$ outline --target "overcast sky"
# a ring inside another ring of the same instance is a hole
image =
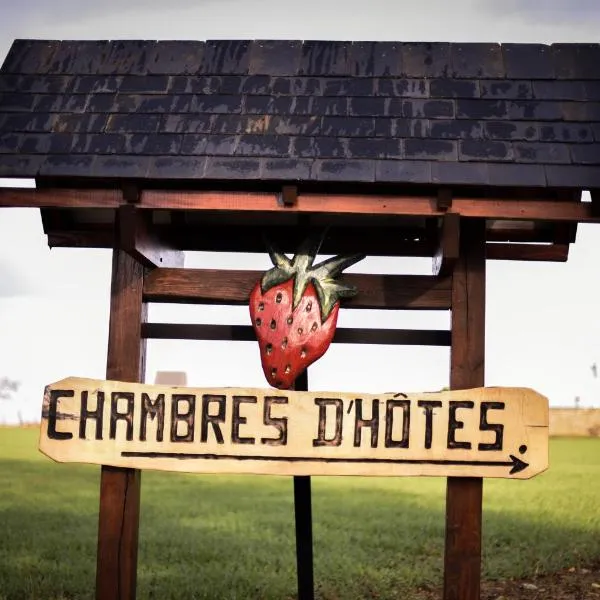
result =
[[[398,0],[254,0],[127,0],[51,0],[0,0],[0,60],[16,38],[87,39],[216,39],[223,38],[531,42],[597,42],[600,25],[599,0],[453,0],[421,0],[417,3]],[[103,378],[105,374],[110,251],[48,249],[37,210],[0,209],[0,374],[23,382],[14,401],[0,403],[0,422],[15,420],[19,409],[24,419],[38,419],[44,385],[70,375]],[[582,404],[600,406],[600,384],[592,378],[591,364],[600,361],[597,266],[600,257],[599,226],[581,226],[567,264],[488,262],[486,385],[529,386],[547,395],[552,404],[573,405],[574,397],[580,395]],[[373,392],[393,390],[414,391],[438,389],[448,383],[448,350],[435,348],[383,348],[336,345],[310,371],[310,388]],[[149,346],[147,381],[153,381],[157,369],[187,371],[189,385],[265,385],[255,344],[238,344],[156,341]],[[379,313],[375,311],[342,311],[339,325],[432,328],[449,326],[448,313]],[[150,313],[156,321],[248,323],[245,307],[156,307]],[[266,256],[227,256],[188,255],[186,265],[265,269],[270,266]],[[376,260],[362,262],[353,271],[429,273],[430,260]]]

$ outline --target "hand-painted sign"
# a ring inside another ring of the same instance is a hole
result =
[[[525,388],[487,388],[414,394],[367,394],[227,388],[201,389],[69,378],[45,388],[39,450],[59,462],[83,462],[116,466],[205,473],[246,473],[288,475],[459,476],[529,478],[548,468],[548,403],[545,397]]]

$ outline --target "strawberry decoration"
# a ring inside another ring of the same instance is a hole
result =
[[[276,388],[288,389],[303,371],[326,352],[334,336],[341,298],[355,296],[357,289],[336,280],[343,270],[361,260],[365,255],[338,256],[313,265],[323,237],[310,236],[301,246],[292,260],[268,243],[269,254],[274,267],[266,272],[251,292],[249,304],[251,320],[260,346],[261,361],[264,373],[269,383]]]

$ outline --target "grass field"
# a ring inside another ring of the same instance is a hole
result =
[[[288,478],[237,476],[199,476],[143,472],[138,589],[139,599],[219,599],[289,599],[295,596],[295,562],[293,524],[292,481]],[[313,509],[317,598],[331,600],[414,598],[419,586],[440,584],[442,570],[445,480],[439,479],[314,478],[313,483]],[[0,428],[0,600],[93,599],[99,472],[97,467],[55,464],[37,453],[37,430]],[[571,566],[583,566],[600,558],[600,440],[552,440],[550,471],[530,481],[487,480],[484,487],[484,577],[489,578],[521,577]]]

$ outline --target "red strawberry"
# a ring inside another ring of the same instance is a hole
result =
[[[309,237],[292,260],[270,246],[269,255],[275,267],[266,272],[251,292],[249,306],[254,329],[259,342],[262,366],[266,378],[272,386],[286,390],[304,370],[326,352],[334,336],[339,309],[340,298],[355,296],[357,289],[334,280],[346,268],[362,259],[363,255],[332,258],[312,266],[321,242]]]

